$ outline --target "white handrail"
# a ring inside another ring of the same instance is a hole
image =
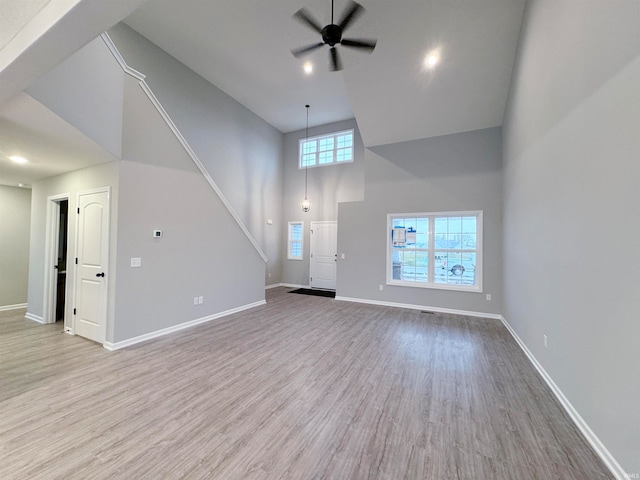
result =
[[[108,34],[104,32],[101,37],[109,50],[125,73],[137,79],[142,89],[176,137],[189,156],[200,171],[208,183],[225,206],[245,235],[266,263],[268,258],[232,207],[229,202],[208,172],[177,127],[147,84],[145,80],[145,75],[129,67]]]

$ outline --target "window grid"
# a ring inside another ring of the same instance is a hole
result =
[[[482,211],[470,212],[396,214],[388,215],[389,234],[387,269],[387,283],[392,284],[419,287],[461,290],[482,291],[481,246],[482,230]]]
[[[354,160],[353,137],[353,130],[349,130],[300,140],[299,145],[299,168],[302,169],[308,167],[322,166],[331,164],[351,162]]]
[[[303,260],[303,222],[288,222],[288,253],[287,258],[291,260]]]

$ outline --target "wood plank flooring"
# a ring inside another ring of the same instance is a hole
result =
[[[472,479],[476,480],[529,479],[595,480],[613,478],[573,425],[504,327],[497,321],[343,302],[327,298],[288,294],[286,287],[268,290],[266,305],[114,353],[86,340],[61,333],[62,326],[37,324],[23,318],[24,311],[0,312],[0,479],[155,479],[389,479]]]

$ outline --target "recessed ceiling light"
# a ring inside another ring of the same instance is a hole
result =
[[[310,74],[313,72],[313,65],[310,63],[305,63],[303,67],[305,73]]]
[[[438,54],[434,53],[429,53],[425,59],[425,65],[428,67],[433,67],[439,62],[439,58]]]
[[[15,156],[10,156],[9,159],[15,163],[18,164],[24,164],[28,163],[27,159],[23,158],[25,157]]]

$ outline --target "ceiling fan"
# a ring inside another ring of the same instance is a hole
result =
[[[336,46],[339,44],[343,46],[367,51],[371,53],[375,47],[377,41],[373,39],[350,39],[342,37],[343,33],[352,23],[359,16],[364,13],[365,9],[359,4],[352,0],[345,10],[340,21],[334,25],[334,2],[331,0],[331,23],[323,27],[311,16],[305,8],[301,8],[292,17],[301,22],[322,36],[322,42],[302,47],[291,51],[296,58],[306,55],[325,45],[329,45],[330,49],[330,63],[332,71],[338,71],[342,69],[342,64]]]

